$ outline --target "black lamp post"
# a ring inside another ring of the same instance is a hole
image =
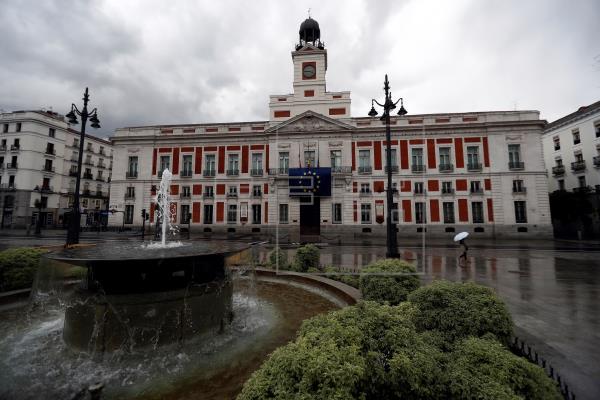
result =
[[[87,107],[89,99],[88,88],[86,87],[83,99],[84,105],[81,111],[73,104],[71,110],[66,116],[69,120],[69,124],[78,124],[77,115],[81,116],[81,125],[79,151],[77,166],[77,172],[72,214],[68,229],[67,236],[66,246],[74,245],[79,243],[80,219],[80,188],[82,165],[86,124],[89,118],[92,128],[100,128],[99,121],[97,117],[97,109],[95,108],[89,113]]]
[[[398,101],[393,102],[387,74],[386,73],[384,84],[385,100],[383,105],[372,98],[372,107],[368,115],[374,117],[378,114],[373,105],[377,104],[385,110],[380,119],[385,122],[387,147],[386,145],[387,183],[387,187],[386,191],[387,197],[387,249],[386,258],[399,258],[397,246],[397,242],[396,225],[392,219],[393,192],[392,185],[391,144],[390,119],[390,111],[395,109],[399,101],[401,105],[398,115],[402,116],[408,114],[403,105],[403,100],[401,97]]]

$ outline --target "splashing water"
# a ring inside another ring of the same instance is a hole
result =
[[[167,227],[170,232],[173,228],[171,225],[171,220],[172,218],[170,206],[170,185],[172,178],[172,174],[167,167],[163,172],[156,200],[158,207],[158,218],[162,220],[162,226],[161,243],[162,247],[166,247]],[[170,246],[174,248],[178,246]]]

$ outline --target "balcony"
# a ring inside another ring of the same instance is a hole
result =
[[[454,195],[455,191],[455,190],[451,188],[449,189],[442,189],[441,194],[444,195]]]
[[[228,198],[236,198],[238,197],[238,193],[236,192],[228,192],[226,196]]]
[[[83,179],[87,179],[91,180],[93,179],[93,175],[90,173],[84,173],[83,175]]]
[[[85,189],[82,191],[82,195],[85,196],[91,196],[91,191],[89,189]]]
[[[352,172],[352,167],[350,166],[333,166],[335,167],[331,167],[331,170],[332,174],[351,174]]]
[[[262,196],[262,192],[260,191],[253,191],[252,193],[252,197],[255,198],[261,198]]]
[[[586,165],[585,160],[580,160],[582,161],[576,161],[571,163],[571,167],[572,171],[576,172],[585,170],[586,169]]]
[[[524,168],[524,162],[516,161],[511,161],[513,162],[509,162],[508,165],[509,170],[523,170]]]
[[[90,152],[94,153],[93,152],[93,148],[92,146],[89,146],[84,150]]]
[[[560,165],[552,167],[552,174],[555,176],[560,176],[564,175],[565,171],[565,169],[564,165]]]
[[[77,177],[78,173],[78,171],[76,170],[70,170],[69,172],[69,176],[76,177]]]
[[[7,169],[17,169],[18,167],[18,163],[14,162],[10,163],[7,163],[6,166]]]
[[[98,154],[102,156],[106,156],[106,152],[104,150],[100,150],[99,149]]]
[[[417,196],[421,196],[425,195],[425,190],[423,189],[415,189],[413,192],[414,195]]]
[[[4,170],[5,168],[4,164],[2,164],[4,163],[0,164],[0,170]]]
[[[453,164],[439,164],[438,168],[439,172],[451,172],[455,169],[454,168]]]
[[[95,193],[95,196],[98,197],[103,197],[103,192],[101,190],[97,190]]]
[[[20,145],[11,145],[10,150],[12,152],[16,152],[20,151]]]
[[[473,195],[482,195],[484,194],[484,190],[481,188],[471,188],[470,190],[470,194]]]
[[[263,169],[251,169],[250,173],[252,177],[253,176],[263,176]]]
[[[56,150],[52,148],[46,148],[45,153],[45,155],[50,156],[55,156],[56,154]]]
[[[473,172],[477,171],[481,171],[482,169],[482,164],[480,163],[468,163],[467,166],[467,170],[469,171],[473,171]]]
[[[38,191],[44,193],[48,193],[53,192],[53,187],[48,185],[43,185],[40,187],[41,186],[36,186],[34,189],[34,191]]]
[[[525,194],[526,192],[526,188],[524,187],[513,187],[513,193],[516,194]]]
[[[54,173],[55,171],[55,167],[49,166],[43,166],[42,169],[43,172]]]
[[[217,172],[213,169],[205,169],[203,172],[203,176],[206,177],[215,177],[216,173]]]
[[[124,199],[127,200],[135,200],[135,193],[130,193],[126,192],[124,196]]]
[[[579,186],[581,187],[577,187],[573,188],[573,192],[576,193],[590,193],[592,190],[593,189],[589,186]]]
[[[71,162],[75,162],[76,164],[78,162],[78,158],[74,156],[73,155],[70,159]]]
[[[4,184],[0,184],[0,190],[7,190],[11,191],[16,190],[16,185],[13,183],[2,183]]]
[[[554,146],[554,150],[557,151],[561,149],[560,144],[556,144],[555,142]]]
[[[600,154],[599,156],[595,156],[593,157],[593,161],[594,167],[599,168],[600,168]]]
[[[0,152],[6,152],[7,148],[7,147],[6,145],[2,145],[1,147],[0,145]]]
[[[78,150],[79,146],[79,142],[77,141],[78,142],[74,142],[70,145],[68,145],[68,147],[77,148]]]
[[[413,164],[411,167],[412,172],[415,173],[424,173],[426,170],[426,166],[423,164]]]
[[[368,197],[372,196],[372,191],[369,189],[361,189],[359,193],[359,197]]]
[[[269,169],[269,175],[283,175],[287,176],[289,173],[289,169],[287,168],[273,168]]]
[[[227,169],[226,171],[226,175],[229,176],[238,176],[239,174],[239,169]]]
[[[97,181],[104,182],[105,180],[102,176],[98,176],[94,179]]]
[[[183,192],[181,193],[180,194],[180,199],[183,200],[189,200],[191,197],[191,192]]]
[[[361,174],[371,174],[372,172],[372,167],[370,166],[359,166],[358,169],[358,173]]]
[[[87,160],[83,162],[84,165],[93,166],[94,166],[93,162],[91,160]]]
[[[190,169],[185,169],[180,172],[180,177],[183,178],[191,178],[193,174],[193,171]]]
[[[106,169],[106,164],[98,162],[100,163],[97,164],[97,168],[102,169]]]
[[[206,192],[202,194],[203,199],[214,199],[214,193],[211,192],[207,193]]]
[[[126,179],[136,179],[138,177],[138,173],[137,170],[135,171],[126,171]]]
[[[392,165],[394,166],[391,166],[391,172],[394,173],[398,173],[399,169],[400,168],[396,165]],[[388,166],[385,166],[384,170],[386,174],[388,171]]]

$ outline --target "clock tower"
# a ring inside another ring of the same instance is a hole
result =
[[[327,51],[320,37],[320,28],[318,22],[309,16],[300,26],[299,33],[299,41],[292,52],[293,70],[293,93],[288,95],[276,95],[270,96],[270,122],[277,122],[282,121],[309,110],[333,118],[350,118],[350,92],[326,92]]]

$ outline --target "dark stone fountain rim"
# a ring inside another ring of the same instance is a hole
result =
[[[68,249],[63,249],[47,253],[45,257],[54,260],[77,264],[93,262],[99,262],[106,264],[112,261],[119,262],[126,260],[149,260],[170,259],[212,256],[228,256],[239,252],[248,249],[251,245],[240,243],[233,243],[224,241],[219,243],[209,242],[183,242],[183,246],[168,248],[144,248],[141,246],[147,246],[150,242],[138,243],[133,243],[129,242],[123,243],[106,242]]]

